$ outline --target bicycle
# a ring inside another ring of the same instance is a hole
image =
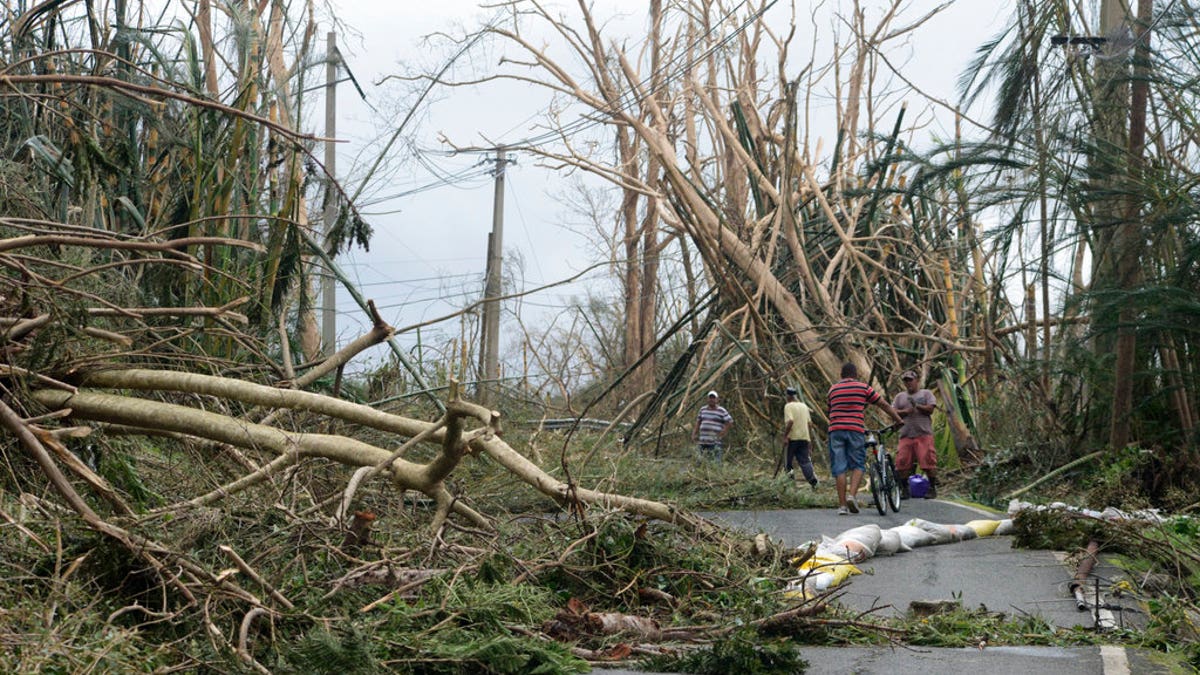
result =
[[[869,460],[868,472],[871,491],[879,515],[886,515],[889,506],[894,513],[899,513],[901,489],[898,481],[893,458],[882,441],[883,434],[894,430],[895,426],[882,429],[866,430],[865,446]]]

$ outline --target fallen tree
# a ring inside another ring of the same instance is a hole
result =
[[[555,479],[500,439],[500,413],[453,397],[447,404],[444,416],[436,422],[420,421],[318,394],[193,373],[131,369],[99,371],[82,376],[82,387],[75,392],[53,389],[34,390],[30,397],[52,411],[63,411],[69,418],[119,425],[152,433],[168,432],[243,448],[268,451],[278,456],[269,463],[207,494],[186,501],[190,505],[206,505],[253,486],[310,456],[323,458],[351,467],[369,467],[375,472],[386,473],[396,489],[421,491],[440,506],[432,525],[435,532],[451,511],[468,519],[474,526],[489,527],[488,519],[451,496],[443,484],[463,459],[472,452],[485,452],[519,478],[563,506],[594,504],[685,526],[693,531],[714,531],[704,520],[662,503],[591,490]],[[223,414],[167,402],[98,392],[102,388],[195,394],[279,410],[308,411],[411,439],[394,452],[344,435],[290,432]],[[441,447],[437,458],[426,464],[411,463],[400,456],[415,441],[426,441]],[[483,425],[466,430],[469,419]]]

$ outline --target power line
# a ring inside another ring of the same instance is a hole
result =
[[[431,80],[416,102],[409,110],[404,118],[395,130],[371,167],[367,172],[362,182],[348,201],[354,203],[360,197],[368,182],[382,162],[408,123],[414,116],[418,108],[435,85],[447,71],[481,39],[486,31],[480,31],[463,45],[443,66]],[[505,12],[500,8],[489,23],[485,25],[489,27],[496,25]]]
[[[391,279],[383,281],[363,283],[358,284],[361,287],[371,287],[398,284],[413,284],[431,281],[444,281],[454,279],[478,278],[481,275],[477,272],[452,274],[409,279]]]
[[[545,274],[540,265],[540,257],[536,255],[536,248],[533,243],[529,230],[527,222],[525,218],[518,199],[514,184],[510,181],[507,187],[517,211],[527,243],[529,246],[533,261],[541,279],[545,279]]]
[[[482,184],[462,185],[469,181],[490,177],[490,169],[485,168],[477,170],[465,170],[459,173],[441,176],[436,180],[405,190],[376,198],[360,204],[361,207],[369,207],[390,201],[423,193],[437,188],[450,186],[460,189],[472,189]]]
[[[450,304],[448,300],[470,297],[479,297],[481,292],[477,288],[457,293],[443,294],[396,303],[386,304],[377,304],[377,309],[381,310],[398,308],[413,305],[441,301]]]

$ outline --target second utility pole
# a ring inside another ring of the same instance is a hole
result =
[[[336,32],[330,31],[327,36],[325,103],[325,153],[324,160],[327,182],[323,215],[323,231],[326,240],[333,229],[338,215],[339,200],[334,197],[337,153],[335,138],[336,134],[337,84],[337,73],[340,57],[336,44]],[[327,357],[336,353],[336,291],[332,272],[327,270],[321,274],[320,292],[321,296],[321,334],[322,354]]]
[[[482,323],[481,328],[483,346],[481,356],[482,365],[480,382],[476,392],[482,405],[491,405],[498,399],[499,385],[498,353],[499,349],[499,323],[502,271],[504,192],[504,181],[506,162],[506,149],[502,145],[496,149],[493,213],[493,228],[488,240],[488,252]]]

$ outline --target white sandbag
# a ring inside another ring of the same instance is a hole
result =
[[[879,545],[876,550],[876,555],[893,555],[900,552],[911,551],[911,548],[905,546],[898,532],[891,529],[881,530],[881,536]]]
[[[822,572],[811,575],[805,582],[805,587],[818,592],[824,591],[833,585],[834,579],[834,575],[829,572]]]
[[[847,559],[847,552],[845,547],[838,544],[836,540],[826,535],[822,535],[822,541],[818,545],[814,553],[814,558],[829,559]]]
[[[1014,520],[1010,518],[1001,520],[992,534],[999,536],[1006,535],[1012,535],[1015,531]]]
[[[852,563],[859,562],[871,556],[862,542],[852,539],[848,539],[844,541],[831,541],[823,544],[818,550],[819,554],[825,557],[832,558]]]
[[[1101,517],[1107,520],[1123,520],[1128,519],[1127,514],[1119,509],[1109,506],[1101,513]]]
[[[1147,520],[1145,521],[1156,523],[1162,523],[1169,519],[1157,509],[1152,508],[1148,509],[1139,510],[1128,516],[1132,519]]]
[[[1030,509],[1039,510],[1043,510],[1045,507],[1038,506],[1028,502],[1016,499],[1012,499],[1009,503],[1007,512],[1011,515],[1014,515],[1021,511]]]
[[[877,523],[869,523],[845,531],[834,538],[840,543],[852,540],[858,542],[869,550],[873,551],[878,545],[881,535],[881,529]]]
[[[900,536],[902,544],[910,550],[920,547],[934,544],[936,540],[933,535],[917,527],[909,525],[901,525],[889,529],[895,532]]]
[[[946,525],[950,531],[955,541],[962,541],[977,538],[978,534],[974,529],[967,525],[961,524]]]
[[[1077,513],[1090,517],[1107,520],[1135,520],[1151,522],[1161,522],[1166,518],[1155,509],[1150,509],[1128,512],[1110,506],[1101,511],[1076,507],[1060,502],[1055,502],[1048,505],[1037,505],[1014,499],[1009,502],[1008,513],[1014,515],[1024,510],[1042,511],[1059,510]]]
[[[847,539],[855,539],[868,546],[872,547],[877,546],[879,538],[881,534],[881,529],[877,523],[869,523],[849,529],[836,536],[834,540],[841,541]]]
[[[959,540],[956,532],[944,525],[917,518],[914,518],[907,522],[906,524],[922,530],[928,533],[934,537],[934,544],[944,544],[953,542]]]
[[[845,557],[853,562],[858,562],[874,556],[881,537],[881,530],[876,522],[853,528],[842,533],[835,538],[837,546],[844,547],[847,552]]]

